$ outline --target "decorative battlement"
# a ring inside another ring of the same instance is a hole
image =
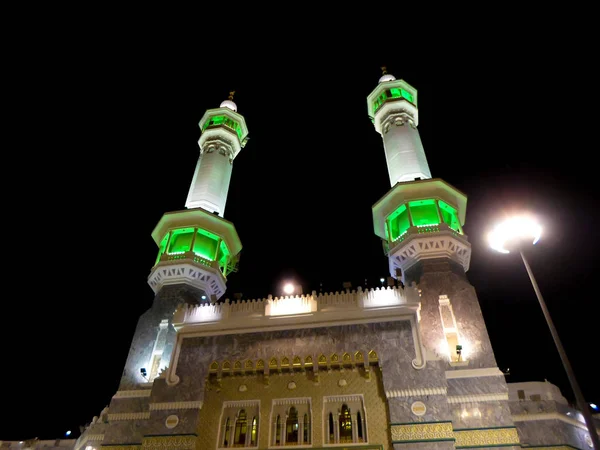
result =
[[[311,316],[314,320],[318,320],[324,313],[372,310],[384,308],[405,306],[416,307],[419,302],[419,293],[414,287],[398,287],[379,288],[363,290],[360,286],[358,289],[346,292],[341,292],[318,294],[314,291],[309,295],[277,297],[273,298],[270,294],[266,299],[256,299],[231,302],[227,298],[224,303],[214,304],[206,304],[194,306],[188,304],[180,305],[174,315],[173,322],[177,329],[187,325],[198,324],[207,324],[217,322],[234,322],[241,321],[241,324],[248,324],[248,319],[259,320],[267,320],[279,317]]]

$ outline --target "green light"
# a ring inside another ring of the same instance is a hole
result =
[[[227,267],[228,262],[230,255],[230,253],[227,246],[224,241],[221,241],[219,248],[218,254],[217,255],[217,259],[221,268],[221,269],[225,274]]]
[[[194,238],[194,228],[181,228],[172,230],[164,236],[159,245],[159,253],[155,264],[159,263],[162,254],[175,255],[185,254],[191,250],[196,255],[210,261],[218,261],[224,274],[229,264],[231,254],[225,242],[217,235],[207,230],[197,228],[196,233]],[[193,250],[191,247],[193,241]],[[169,233],[171,236],[169,241]],[[168,242],[168,249],[166,248]]]
[[[212,117],[204,123],[202,130],[203,131],[210,127],[223,125],[235,131],[241,141],[243,132],[239,123],[235,121],[227,116],[223,115],[215,116]]]
[[[392,98],[398,98],[402,96],[401,90],[398,88],[391,88],[390,91]]]
[[[169,245],[167,252],[169,254],[179,253],[183,253],[190,250],[194,229],[192,228],[180,228],[172,231],[171,239]]]
[[[159,250],[157,258],[155,263],[156,265],[159,261],[161,256],[165,251],[169,236],[169,233],[167,233],[163,238],[159,245]]]
[[[441,200],[438,202],[443,221],[445,223],[452,229],[462,234],[462,231],[460,227],[460,221],[459,221],[456,209]]]
[[[401,93],[402,97],[403,97],[407,100],[412,103],[414,103],[414,100],[412,94],[407,91],[403,89],[401,89]]]
[[[410,226],[410,223],[407,209],[405,205],[403,204],[391,214],[388,217],[388,224],[391,236],[391,240],[394,241],[407,231]]]
[[[219,238],[218,236],[208,231],[199,228],[197,231],[196,238],[194,244],[193,252],[197,255],[211,261],[214,261],[216,257],[217,249]]]
[[[428,199],[426,200],[422,200],[409,202],[410,213],[412,218],[413,225],[417,226],[439,224],[439,219],[434,199]]]
[[[399,88],[390,88],[389,90],[385,90],[373,103],[373,113],[377,112],[377,111],[388,99],[392,99],[403,98],[414,104],[414,100],[413,95],[409,92],[403,89]]]

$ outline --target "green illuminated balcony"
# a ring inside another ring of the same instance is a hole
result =
[[[401,88],[391,88],[384,91],[374,100],[372,105],[373,109],[373,114],[375,114],[378,110],[386,101],[390,100],[394,100],[403,99],[411,103],[411,104],[415,104],[414,99],[412,94],[406,90]]]
[[[389,244],[391,245],[400,239],[404,239],[409,231],[414,228],[411,232],[419,234],[438,232],[443,229],[448,230],[452,230],[457,234],[463,235],[463,231],[458,217],[457,210],[442,200],[434,199],[424,199],[403,203],[386,218],[386,238]]]
[[[202,128],[202,132],[211,127],[224,126],[230,129],[235,132],[238,136],[241,142],[242,140],[243,131],[239,122],[232,119],[225,115],[217,115],[212,117],[205,122]]]
[[[183,227],[169,230],[160,241],[158,254],[155,265],[162,261],[171,261],[185,259],[191,259],[195,262],[210,267],[217,268],[226,276],[230,273],[237,270],[237,259],[232,257],[227,245],[221,237],[204,229],[196,227]]]

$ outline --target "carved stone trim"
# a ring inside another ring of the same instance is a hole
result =
[[[436,387],[432,388],[423,388],[407,389],[386,391],[386,398],[409,397],[416,396],[439,395],[446,395],[447,391],[446,387]]]
[[[230,407],[236,408],[247,407],[259,406],[261,401],[257,400],[246,400],[244,401],[227,401],[223,402],[223,408]]]
[[[507,446],[511,445],[520,446],[520,441],[515,427],[507,427],[505,428],[495,428],[468,430],[455,430],[454,433],[456,441],[454,446],[458,449],[461,448],[499,446]]]
[[[273,399],[273,406],[280,405],[309,404],[310,406],[311,401],[311,397],[304,397],[302,398],[291,398]]]
[[[148,436],[143,438],[143,449],[174,449],[181,450],[194,449],[196,445],[197,437],[198,436],[192,435],[178,436],[176,435],[172,436]]]
[[[124,413],[109,413],[108,416],[109,421],[131,420],[150,419],[150,411],[147,412]]]
[[[445,371],[446,379],[465,378],[471,378],[487,376],[503,376],[504,374],[496,367],[492,368],[472,369]]]
[[[392,440],[394,443],[399,442],[418,442],[441,441],[453,441],[454,439],[453,427],[451,422],[433,422],[429,423],[397,424],[390,427]]]
[[[363,396],[361,395],[343,395],[339,396],[327,396],[323,398],[324,403],[335,402],[362,402]]]
[[[201,409],[204,401],[188,401],[186,402],[166,402],[150,403],[150,411],[159,410],[167,410],[190,409]]]
[[[130,398],[145,397],[149,397],[151,394],[151,390],[123,390],[121,391],[117,391],[113,397],[114,398]]]
[[[485,402],[496,401],[508,401],[508,392],[504,393],[498,393],[478,394],[468,395],[448,396],[447,399],[448,403],[454,404],[459,403]]]

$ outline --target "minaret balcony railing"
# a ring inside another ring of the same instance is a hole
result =
[[[193,252],[189,251],[181,253],[173,254],[162,254],[160,257],[159,262],[171,261],[175,261],[180,262],[183,260],[191,260],[197,263],[216,269],[220,269],[219,261],[212,261],[196,254]]]
[[[459,233],[443,222],[439,224],[435,224],[416,226],[412,226],[409,228],[402,234],[392,241],[384,241],[384,250],[387,255],[403,242],[409,238],[415,236],[436,233],[442,233],[451,235],[464,243],[468,243],[468,239],[467,235]]]

